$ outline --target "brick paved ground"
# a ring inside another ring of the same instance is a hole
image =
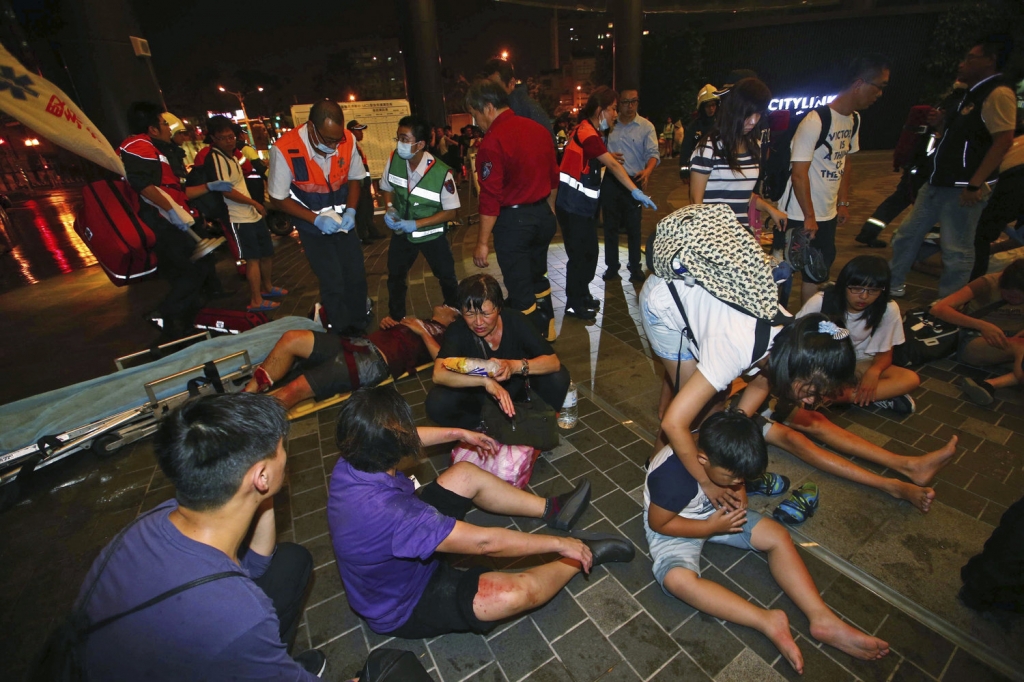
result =
[[[1004,679],[973,656],[982,647],[1021,661],[1022,624],[979,617],[955,602],[959,567],[978,550],[1002,512],[1024,490],[1024,423],[1019,392],[1004,391],[990,410],[962,402],[954,380],[979,371],[947,360],[924,367],[918,414],[901,419],[887,412],[854,408],[829,412],[838,424],[895,452],[914,455],[936,447],[955,431],[961,438],[955,463],[941,473],[936,488],[940,498],[927,517],[885,496],[817,472],[779,450],[771,450],[772,468],[798,482],[814,479],[822,489],[822,509],[799,531],[810,550],[801,550],[827,602],[849,621],[890,641],[894,653],[880,664],[857,663],[833,649],[814,645],[803,620],[770,579],[763,558],[717,546],[705,551],[705,574],[760,604],[787,610],[807,662],[805,679],[925,680]],[[464,635],[442,637],[428,642],[386,642],[416,651],[437,680],[593,680],[774,679],[793,676],[766,639],[753,631],[711,620],[664,596],[652,579],[640,517],[641,464],[650,453],[649,436],[655,430],[658,375],[636,315],[636,292],[628,281],[605,287],[599,278],[591,289],[605,304],[595,324],[558,318],[560,337],[555,349],[590,399],[581,401],[581,422],[558,449],[539,459],[531,485],[540,495],[561,492],[584,474],[594,483],[594,502],[580,525],[625,533],[641,550],[633,564],[598,568],[588,581],[577,577],[550,605],[500,628],[486,638]],[[101,463],[89,454],[44,472],[23,503],[0,519],[0,606],[1,650],[7,673],[16,679],[59,614],[66,610],[97,551],[130,519],[173,494],[153,460],[149,442],[142,442]],[[385,644],[348,609],[325,528],[326,478],[338,456],[331,437],[334,412],[327,410],[294,423],[289,445],[290,484],[277,501],[281,538],[304,543],[316,557],[316,576],[299,641],[323,649],[330,657],[329,679],[344,679],[355,672],[368,650]],[[102,330],[126,328],[146,302],[100,285],[103,275],[94,268],[0,297],[0,309],[29,317],[29,301],[54,319],[75,321],[65,293],[85,289],[102,304]],[[852,229],[840,233],[838,267],[861,251],[851,244],[854,230],[895,183],[884,154],[859,154]],[[317,290],[296,242],[290,238],[279,245],[275,279],[293,291],[281,313],[305,315],[315,299]],[[672,168],[662,167],[653,178],[652,193],[661,210],[645,216],[644,229],[687,201]],[[440,289],[420,262],[411,274],[410,311],[425,315]],[[367,274],[378,311],[386,309],[384,241],[366,249]],[[475,239],[475,225],[456,230],[453,245],[460,276],[475,270],[468,256]],[[420,375],[398,384],[420,420],[430,375]],[[860,585],[858,571],[909,601],[917,619]],[[446,466],[447,453],[438,452],[403,467],[427,482]],[[913,273],[905,306],[934,299],[934,279]],[[556,237],[549,259],[556,300],[562,295],[564,252]],[[539,532],[535,522],[473,513],[469,520]],[[92,330],[61,323],[46,343],[66,343]],[[947,625],[978,640],[962,649],[938,633]],[[105,363],[119,352],[110,341],[93,349]],[[754,508],[772,508],[777,502],[754,498]],[[30,382],[31,376],[11,362],[11,370]],[[816,556],[833,559],[842,572]]]

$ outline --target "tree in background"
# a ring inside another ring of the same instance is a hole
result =
[[[1020,80],[1024,65],[1024,0],[972,0],[967,2],[954,3],[953,8],[938,17],[925,59],[925,76],[924,101],[935,104],[949,90],[959,63],[978,38],[989,33],[1001,32],[1015,37],[1016,43],[1010,62],[1003,72],[1015,82]]]

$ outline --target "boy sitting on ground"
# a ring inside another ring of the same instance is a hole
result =
[[[716,413],[705,420],[699,433],[697,459],[713,484],[733,489],[743,502],[736,508],[716,508],[668,445],[651,460],[644,491],[645,527],[656,579],[667,593],[712,616],[756,629],[768,637],[797,672],[803,674],[803,657],[790,632],[788,618],[782,610],[764,610],[717,583],[700,577],[699,558],[705,541],[767,553],[770,570],[777,583],[809,619],[811,636],[862,660],[877,660],[888,654],[888,643],[860,631],[839,619],[824,602],[786,530],[778,522],[747,509],[744,479],[760,476],[768,465],[767,448],[759,423],[735,411]]]

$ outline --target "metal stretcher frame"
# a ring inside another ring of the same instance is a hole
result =
[[[254,369],[248,351],[244,349],[146,383],[142,387],[148,398],[148,403],[61,433],[43,436],[35,443],[0,455],[0,511],[8,508],[16,502],[20,492],[20,484],[35,471],[55,463],[86,449],[91,449],[100,457],[108,456],[125,446],[155,433],[162,417],[193,395],[239,392],[251,378]],[[203,338],[209,338],[209,334],[205,332],[161,346],[161,350]],[[114,360],[119,369],[123,369],[125,361],[144,355],[150,351],[144,351]],[[168,384],[172,388],[185,387],[159,399],[157,394]],[[231,371],[222,374],[220,367],[232,367]]]

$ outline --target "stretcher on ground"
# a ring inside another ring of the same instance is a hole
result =
[[[332,396],[319,401],[312,398],[299,402],[290,409],[287,417],[291,420],[295,420],[337,405],[345,401],[352,393],[344,393]],[[434,366],[433,361],[416,367],[415,369],[416,373],[423,371]],[[390,377],[376,385],[381,386],[395,383],[396,379]],[[398,381],[404,379],[412,374],[407,372],[398,377]]]
[[[154,433],[162,416],[191,396],[217,392],[239,392],[248,382],[257,363],[263,360],[283,333],[290,330],[323,328],[306,318],[286,317],[241,334],[212,338],[205,332],[162,347],[158,354],[171,353],[140,366],[127,367],[153,352],[144,351],[117,359],[118,372],[5,405],[0,407],[0,511],[15,504],[25,482],[34,472],[87,449],[103,457]]]

